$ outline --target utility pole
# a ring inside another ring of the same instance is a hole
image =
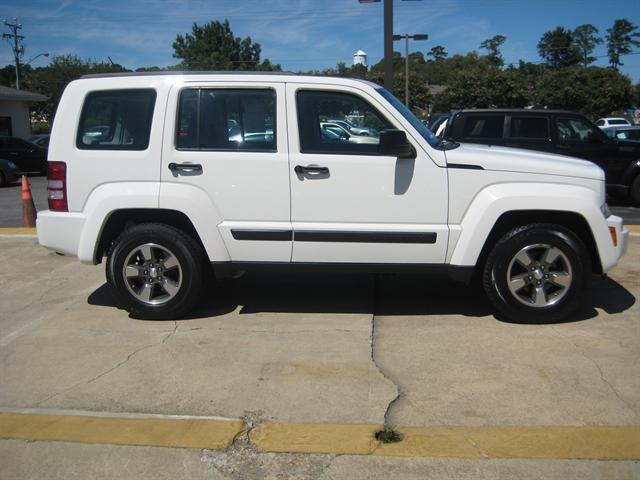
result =
[[[12,24],[5,19],[4,23],[12,32],[11,34],[3,33],[2,38],[4,40],[9,40],[12,49],[14,54],[16,78],[16,89],[20,90],[20,80],[19,76],[20,60],[24,51],[24,47],[20,43],[24,38],[24,36],[18,34],[18,30],[22,29],[22,25],[17,23],[17,19],[15,17]]]
[[[409,53],[409,38],[413,39],[417,41],[422,40],[428,40],[428,34],[415,34],[413,35],[405,34],[403,35],[393,35],[393,40],[399,40],[403,38],[405,39],[405,105],[409,108],[409,61],[408,57]]]

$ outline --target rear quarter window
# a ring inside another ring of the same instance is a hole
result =
[[[461,138],[469,140],[478,139],[502,139],[503,137],[504,123],[505,115],[463,115]]]
[[[156,95],[155,89],[125,89],[119,90],[95,91],[88,94],[83,105],[76,141],[77,148],[91,150],[144,150],[148,147]]]

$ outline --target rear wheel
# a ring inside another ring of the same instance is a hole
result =
[[[148,319],[174,319],[183,316],[197,304],[203,283],[205,258],[200,245],[191,237],[182,231],[164,224],[140,224],[126,230],[116,239],[109,253],[106,269],[107,280],[119,306],[129,311],[133,317]]]
[[[497,310],[513,321],[534,323],[553,322],[565,319],[575,312],[580,305],[591,274],[590,258],[584,245],[571,231],[561,226],[548,224],[534,224],[513,229],[500,239],[493,248],[484,267],[483,278],[483,286],[489,298]]]

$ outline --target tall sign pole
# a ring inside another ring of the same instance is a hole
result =
[[[393,0],[384,0],[384,87],[391,92],[393,92]]]

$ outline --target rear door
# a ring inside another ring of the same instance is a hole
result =
[[[292,234],[290,218],[290,198],[284,91],[284,84],[276,82],[213,82],[199,81],[173,87],[169,95],[165,126],[168,131],[165,135],[162,157],[160,207],[171,208],[170,186],[175,184],[193,187],[207,196],[210,201],[199,206],[220,231],[232,261],[243,262],[254,261],[291,262]]]

